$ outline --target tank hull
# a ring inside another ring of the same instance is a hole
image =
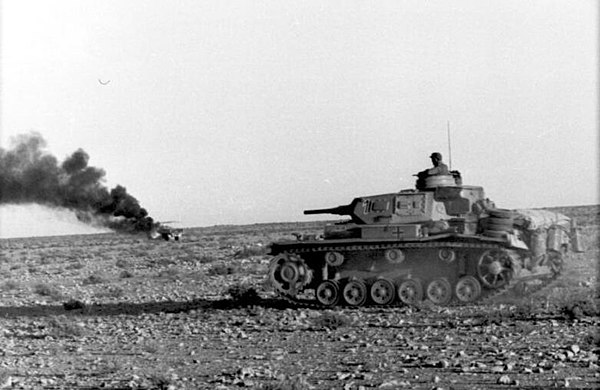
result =
[[[415,240],[348,239],[277,242],[271,245],[272,260],[269,271],[269,281],[277,293],[290,300],[324,306],[345,305],[354,306],[377,305],[415,304],[427,299],[437,305],[460,304],[476,302],[494,296],[515,286],[521,287],[526,280],[552,279],[557,273],[549,266],[535,266],[535,272],[531,272],[531,252],[524,248],[514,248],[506,239],[454,234]]]

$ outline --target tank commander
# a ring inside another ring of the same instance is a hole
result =
[[[442,162],[442,155],[438,152],[433,152],[430,157],[434,168],[427,169],[418,173],[418,178],[425,178],[430,176],[443,175],[449,175],[450,173],[447,165]]]

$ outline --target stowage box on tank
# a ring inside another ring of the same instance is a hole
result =
[[[565,215],[542,210],[514,210],[498,209],[485,195],[482,187],[463,185],[459,173],[452,176],[436,176],[417,182],[417,188],[393,193],[355,198],[350,204],[327,209],[306,210],[304,214],[333,214],[347,216],[351,219],[325,226],[322,239],[294,240],[272,243],[268,281],[281,296],[297,301],[311,300],[325,306],[343,304],[352,306],[371,305],[388,305],[396,303],[414,304],[426,298],[439,306],[453,301],[472,302],[515,285],[523,286],[527,281],[553,278],[561,272],[564,260],[573,242],[577,242],[577,229]]]

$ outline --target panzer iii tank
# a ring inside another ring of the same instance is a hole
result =
[[[313,302],[324,306],[347,305],[354,306],[371,305],[414,304],[426,299],[438,305],[473,302],[513,287],[523,288],[556,277],[561,271],[569,251],[580,251],[577,228],[569,218],[561,214],[543,210],[518,210],[498,209],[484,194],[481,186],[462,185],[460,174],[454,170],[452,175],[419,178],[415,189],[403,190],[399,192],[355,198],[350,204],[326,209],[306,210],[304,214],[330,214],[347,216],[351,219],[325,225],[323,234],[318,237],[298,235],[298,239],[271,243],[268,278],[275,291],[283,297],[299,302]]]

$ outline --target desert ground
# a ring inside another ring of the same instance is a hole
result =
[[[403,306],[323,309],[297,306],[277,297],[265,283],[269,259],[266,248],[271,241],[293,237],[291,233],[319,233],[323,223],[281,223],[187,229],[181,241],[149,240],[145,235],[107,234],[0,239],[0,388],[211,389],[251,388],[260,389],[427,389],[600,388],[598,315],[599,205],[558,209],[578,221],[587,251],[570,257],[562,275],[547,285],[524,296],[503,295],[479,304],[436,307],[427,302],[415,307]]]

